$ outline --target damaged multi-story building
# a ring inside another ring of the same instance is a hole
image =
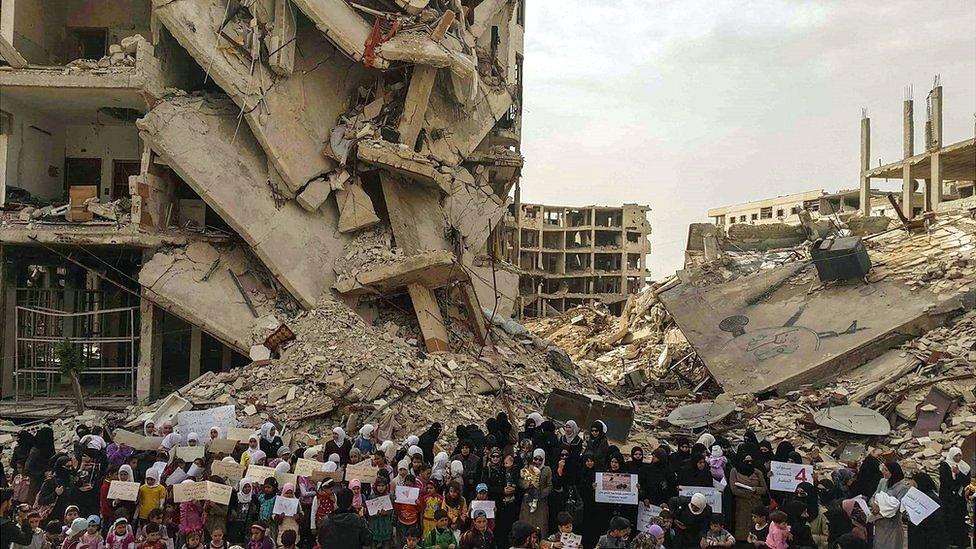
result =
[[[64,352],[78,353],[82,384],[94,394],[144,399],[211,370],[221,371],[260,358],[269,332],[288,333],[280,319],[313,307],[330,292],[366,315],[387,301],[413,309],[428,352],[447,351],[451,342],[438,300],[452,299],[464,306],[468,329],[485,339],[484,311],[515,290],[516,277],[493,276],[485,245],[507,209],[508,195],[519,177],[524,3],[519,0],[69,0],[3,0],[0,29],[0,221],[0,349],[3,395],[21,402],[59,393],[64,388]]]
[[[505,219],[502,256],[519,269],[520,275],[516,312],[522,317],[534,317],[560,313],[579,305],[603,304],[618,315],[629,296],[637,293],[645,286],[648,276],[647,257],[650,252],[651,227],[648,218],[649,206],[641,205],[569,207],[515,202],[509,206],[510,213]]]

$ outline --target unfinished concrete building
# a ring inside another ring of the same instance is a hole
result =
[[[521,0],[231,0],[3,0],[0,29],[0,355],[2,396],[19,402],[62,394],[66,377],[59,369],[68,348],[82,360],[82,382],[94,400],[145,398],[211,370],[225,370],[273,352],[273,340],[289,333],[281,321],[333,294],[368,317],[385,304],[413,307],[428,352],[446,351],[451,344],[439,301],[454,300],[467,311],[465,322],[478,338],[486,338],[482,309],[506,289],[492,279],[484,256],[490,231],[506,212],[507,198],[520,173],[521,83],[525,7]]]
[[[646,262],[650,249],[649,237],[651,230],[647,215],[650,209],[647,205],[626,204],[621,207],[601,206],[574,207],[518,203],[510,205],[510,213],[506,218],[505,257],[522,271],[519,282],[518,313],[525,317],[543,316],[555,312],[561,312],[582,304],[603,303],[618,315],[628,296],[643,289],[649,273]]]
[[[903,147],[901,159],[872,168],[871,121],[866,112],[862,112],[861,128],[860,192],[862,214],[869,215],[874,210],[875,204],[864,199],[873,193],[871,186],[871,179],[902,180],[901,212],[906,218],[910,219],[932,211],[938,212],[951,208],[976,206],[976,198],[973,194],[973,183],[976,179],[976,137],[971,137],[949,144],[945,143],[943,133],[943,88],[937,75],[925,101],[925,120],[923,130],[925,150],[920,153],[915,153],[915,124],[914,101],[911,88],[907,88],[906,98],[903,103]]]

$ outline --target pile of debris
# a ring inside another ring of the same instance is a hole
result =
[[[615,317],[603,306],[578,306],[558,316],[535,319],[526,323],[526,327],[535,334],[565,350],[577,364],[580,371],[610,385],[623,384],[632,389],[645,389],[649,382],[667,382],[673,376],[676,384],[693,388],[703,381],[702,370],[694,352],[657,295],[677,284],[677,277],[669,277],[663,281],[651,284],[639,294],[630,297],[624,306],[620,317]]]
[[[112,67],[130,67],[135,66],[136,60],[136,53],[140,42],[145,42],[145,38],[140,35],[134,35],[123,38],[119,44],[112,44],[108,46],[108,54],[97,60],[89,59],[79,59],[69,62],[66,66],[66,70],[69,71],[80,69],[85,70],[100,69],[104,69]]]
[[[420,432],[436,420],[445,425],[445,435],[452,438],[454,426],[474,423],[483,425],[486,419],[506,410],[515,419],[542,408],[551,389],[567,384],[566,376],[550,366],[548,354],[553,351],[545,342],[530,336],[512,337],[500,329],[492,330],[493,348],[481,346],[464,326],[451,326],[452,344],[460,344],[458,353],[425,354],[418,328],[389,321],[371,325],[346,305],[327,297],[314,309],[300,314],[287,322],[297,339],[280,349],[280,358],[264,360],[221,374],[208,373],[178,392],[198,408],[235,404],[241,424],[252,428],[270,419],[286,426],[290,432],[327,435],[335,425],[356,426],[368,421],[389,426],[395,423],[397,436]],[[128,422],[159,408],[159,401],[130,409]],[[596,385],[580,378],[577,389],[599,393]],[[413,315],[404,313],[399,320],[409,322]]]

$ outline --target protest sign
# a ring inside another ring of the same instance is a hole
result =
[[[192,463],[194,460],[203,458],[205,454],[205,447],[200,445],[195,446],[180,446],[175,448],[175,456],[183,460],[188,463]]]
[[[274,477],[276,472],[274,468],[257,465],[251,465],[247,468],[246,477],[250,477],[255,479],[259,482],[263,482],[267,477]]]
[[[365,460],[355,464],[350,464],[346,466],[345,475],[345,481],[355,480],[359,480],[363,483],[370,484],[375,481],[377,473],[377,468],[373,466],[369,460]]]
[[[403,504],[415,504],[420,494],[420,488],[398,485],[395,489],[395,502]]]
[[[238,483],[244,476],[245,468],[237,462],[226,462],[218,459],[211,464],[211,474],[222,478],[229,482]]]
[[[207,482],[193,482],[181,483],[183,482],[173,485],[173,501],[177,503],[196,500],[206,500],[208,495]]]
[[[652,523],[652,519],[660,515],[662,508],[651,504],[645,504],[641,502],[638,507],[637,526],[637,531],[647,533]]]
[[[341,482],[343,478],[343,474],[342,470],[338,470],[333,472],[327,472],[323,470],[313,470],[309,477],[312,481],[316,482],[320,482],[325,479],[329,478],[336,482]]]
[[[596,475],[596,486],[595,501],[602,503],[610,503],[636,505],[638,501],[637,482],[637,476],[632,474],[620,473],[598,472]]]
[[[582,544],[582,535],[570,533],[562,533],[560,536],[560,543],[563,549],[580,549]]]
[[[920,490],[915,487],[911,487],[902,498],[901,503],[908,516],[913,525],[918,525],[941,506],[937,502]]]
[[[722,513],[722,492],[711,486],[707,487],[689,486],[679,486],[679,495],[682,496],[691,497],[696,493],[700,493],[705,496],[711,508],[714,513]]]
[[[239,441],[219,438],[210,440],[208,444],[208,452],[213,453],[220,453],[230,455],[236,447]]]
[[[486,518],[491,519],[495,518],[495,502],[491,500],[479,501],[481,500],[472,500],[470,506],[471,516],[473,519],[475,510],[483,510],[486,514]]]
[[[227,439],[245,443],[249,441],[250,436],[256,434],[256,430],[249,428],[229,427],[227,430]]]
[[[124,444],[129,447],[139,451],[150,451],[157,450],[160,446],[163,437],[148,437],[122,429],[118,429],[114,432],[113,439],[117,444]]]
[[[770,461],[770,475],[769,490],[788,492],[795,492],[797,485],[802,482],[813,482],[813,466],[775,461]]]
[[[275,478],[278,482],[279,487],[283,487],[286,483],[291,483],[297,487],[297,476],[293,473],[275,473]]]
[[[223,505],[228,505],[231,499],[232,487],[228,485],[225,485],[209,481],[206,481],[207,491],[207,498],[209,501]]]
[[[211,427],[216,426],[222,428],[238,427],[234,405],[226,405],[203,410],[182,411],[178,413],[175,431],[186,437],[189,433],[196,433],[202,436],[208,436]]]
[[[386,495],[365,501],[369,516],[373,516],[383,511],[393,511],[393,503],[389,495]]]
[[[275,499],[275,504],[271,513],[275,515],[293,516],[297,514],[299,503],[299,499],[291,497],[277,496]]]
[[[314,471],[324,471],[325,463],[309,459],[299,458],[296,463],[294,468],[294,472],[297,476],[304,477],[311,477]]]
[[[109,490],[107,495],[107,499],[112,500],[114,499],[126,501],[136,501],[138,497],[138,493],[140,484],[137,482],[129,482],[116,480],[112,480],[110,484]]]
[[[184,470],[180,468],[175,468],[167,477],[165,483],[168,486],[173,486],[179,483],[188,478],[187,474]]]

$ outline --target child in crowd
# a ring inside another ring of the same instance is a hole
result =
[[[274,549],[274,544],[271,539],[267,536],[267,528],[263,521],[256,521],[250,528],[251,535],[248,544],[248,549]]]
[[[88,530],[82,535],[81,542],[81,546],[88,549],[102,549],[103,543],[103,538],[101,534],[101,518],[97,515],[92,515],[88,517]]]
[[[724,528],[724,518],[720,515],[712,515],[709,523],[709,527],[702,544],[702,547],[717,547],[730,548],[735,545],[735,537]]]
[[[450,528],[450,519],[447,511],[441,509],[437,509],[434,514],[435,526],[425,537],[424,544],[424,549],[453,549],[457,541],[452,530]]]
[[[420,529],[416,526],[410,526],[405,532],[403,536],[405,540],[403,549],[416,549],[421,546],[419,545],[421,537]]]
[[[608,532],[600,537],[597,546],[598,549],[622,549],[627,547],[631,528],[630,521],[624,517],[616,516],[611,519]]]
[[[765,542],[769,549],[788,549],[790,537],[790,532],[789,517],[785,512],[777,510],[770,514],[769,532],[766,538]]]
[[[161,528],[160,524],[153,522],[147,522],[143,528],[145,535],[144,541],[138,545],[138,549],[167,549],[166,543],[161,539]]]
[[[130,527],[127,519],[123,518],[117,518],[113,524],[110,533],[106,536],[105,543],[106,549],[130,549],[135,543],[135,537]]]
[[[194,530],[189,532],[185,536],[185,542],[182,549],[202,549],[202,532],[199,530]]]
[[[159,469],[151,468],[145,472],[145,481],[139,488],[137,499],[137,504],[138,518],[140,522],[148,520],[150,512],[154,509],[159,509],[163,507],[166,497],[166,488],[159,483],[160,476]]]
[[[547,539],[552,544],[555,549],[561,549],[562,545],[560,541],[562,534],[570,534],[574,533],[574,516],[567,512],[563,511],[557,515],[557,531],[549,536]]]
[[[419,498],[412,503],[395,501],[394,506],[397,524],[397,537],[401,540],[405,540],[409,531],[419,527]],[[404,487],[413,487],[416,481],[413,475],[408,474],[404,480]],[[422,536],[418,535],[415,537],[419,538]]]
[[[758,505],[751,511],[751,518],[752,524],[747,541],[754,546],[760,542],[764,543],[768,536],[770,528],[769,519],[769,513],[767,508],[762,505]]]
[[[224,530],[220,527],[211,528],[210,535],[210,541],[207,545],[207,549],[227,549],[228,545],[224,538]]]
[[[46,534],[44,530],[40,528],[41,519],[39,511],[30,511],[27,516],[28,523],[33,534],[31,541],[28,545],[11,544],[12,549],[45,549],[46,543]]]

